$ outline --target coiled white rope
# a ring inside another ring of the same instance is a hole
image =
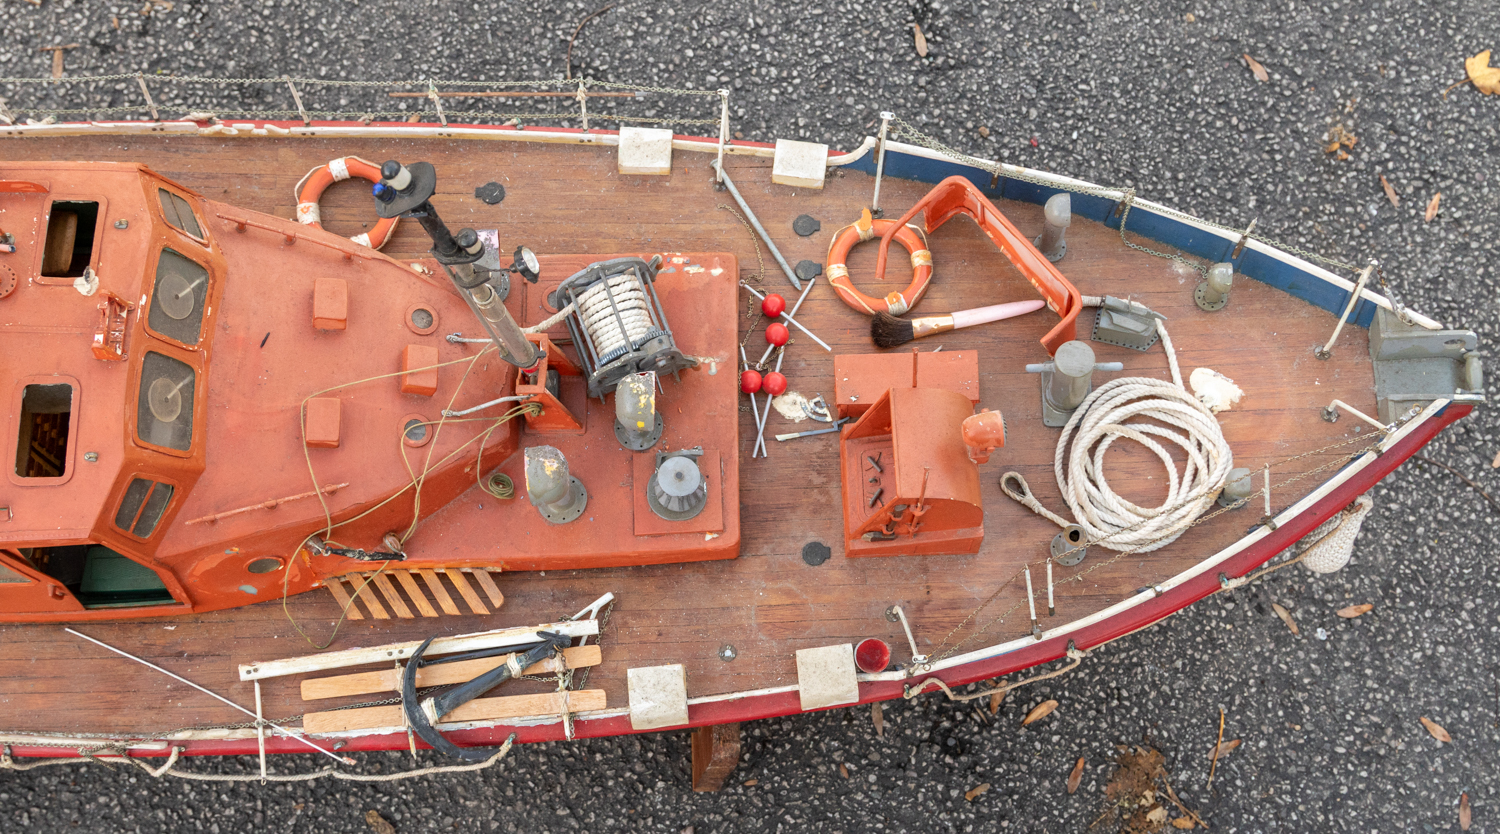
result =
[[[1081,404],[1064,427],[1055,452],[1054,472],[1060,491],[1089,542],[1115,551],[1150,552],[1174,542],[1216,499],[1226,482],[1233,455],[1214,414],[1184,387],[1172,344],[1163,322],[1156,321],[1171,372],[1173,382],[1143,377],[1120,377],[1096,389]],[[1140,507],[1112,490],[1105,473],[1104,458],[1111,445],[1119,439],[1133,440],[1155,453],[1169,474],[1167,499],[1158,507]],[[1040,505],[1019,473],[1007,472],[1000,481],[1003,492],[1065,529],[1069,522]],[[1186,454],[1186,464],[1180,473],[1168,447],[1173,444]]]
[[[601,362],[605,362],[611,354],[622,349],[627,350],[655,327],[647,297],[637,278],[630,273],[608,277],[586,291],[577,300],[579,317],[593,342]]]

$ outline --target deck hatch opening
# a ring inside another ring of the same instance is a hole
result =
[[[47,228],[41,271],[42,277],[81,277],[92,260],[100,204],[92,201],[54,201],[51,206]]]
[[[159,189],[159,198],[164,219],[168,224],[198,240],[203,240],[204,236],[200,225],[191,207],[184,198],[165,189]]]
[[[148,323],[152,331],[186,345],[196,345],[200,339],[203,316],[208,293],[208,272],[205,267],[169,248],[163,248],[158,261]]]
[[[67,474],[73,397],[73,386],[65,383],[26,385],[23,390],[19,425],[15,473],[22,478],[59,478]]]
[[[138,397],[137,434],[140,440],[149,444],[179,451],[189,451],[192,438],[195,383],[195,373],[192,367],[181,361],[155,352],[147,352],[143,361]]]
[[[134,478],[128,488],[115,517],[115,526],[140,538],[149,538],[156,528],[169,505],[175,489],[171,484],[158,483],[142,478]]]

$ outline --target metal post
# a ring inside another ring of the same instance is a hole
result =
[[[290,91],[304,126],[310,126],[310,119],[298,92],[292,83],[290,77],[284,75],[284,80]]]
[[[1377,261],[1371,259],[1365,268],[1361,271],[1348,301],[1328,342],[1322,347],[1315,351],[1315,355],[1321,360],[1329,360],[1332,355],[1331,350],[1345,324],[1361,297],[1362,292],[1372,272],[1377,265]]]
[[[157,108],[153,101],[146,84],[142,73],[138,73],[137,77],[138,83],[145,99],[153,121],[160,121]]]
[[[430,99],[434,104],[439,121],[443,126],[447,126],[447,122],[440,97],[434,84],[429,78],[428,85],[429,88],[428,93]]]
[[[256,726],[259,755],[259,767],[262,784],[266,782],[267,774],[265,740],[264,728],[265,724],[263,716],[261,682],[257,679],[254,683]]]
[[[729,95],[729,89],[719,89],[718,93],[721,99],[720,131],[716,169],[716,181],[722,183],[724,178],[722,164],[726,147],[729,141],[729,109],[728,105]]]
[[[752,226],[762,239],[778,264],[794,287],[800,291],[802,286],[794,271],[788,264],[758,219],[745,202],[720,162],[716,162],[715,166],[723,180],[721,180]]]
[[[581,78],[578,83],[578,90],[576,97],[579,104],[580,116],[584,132],[589,132],[589,125],[588,116],[586,108],[586,101],[587,95],[585,85]]]
[[[883,174],[883,168],[885,156],[889,122],[894,117],[894,113],[890,111],[881,111],[879,115],[882,120],[878,144],[877,159],[877,167],[874,190],[872,198],[872,214],[879,215],[879,205],[880,190]]]

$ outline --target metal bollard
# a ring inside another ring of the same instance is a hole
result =
[[[1055,427],[1064,426],[1072,414],[1092,390],[1092,374],[1096,371],[1122,371],[1123,363],[1096,363],[1093,349],[1085,342],[1074,340],[1059,347],[1051,362],[1026,365],[1026,372],[1042,374],[1042,400],[1044,425]]]
[[[567,462],[560,450],[551,446],[528,447],[524,452],[527,497],[549,523],[565,524],[578,518],[587,506],[588,493],[581,481],[571,475]]]
[[[1206,279],[1198,284],[1194,293],[1194,299],[1198,306],[1205,311],[1212,312],[1222,309],[1228,303],[1232,282],[1234,269],[1233,264],[1225,262],[1212,265],[1208,270]]]
[[[1227,508],[1254,494],[1251,472],[1248,468],[1239,467],[1231,469],[1228,474],[1224,488],[1217,500],[1218,506]]]
[[[656,375],[654,370],[623,376],[615,389],[615,433],[622,446],[633,451],[644,451],[654,446],[661,436],[664,428],[662,419],[655,409]]]
[[[1067,247],[1065,237],[1066,230],[1071,222],[1071,193],[1064,192],[1055,195],[1047,200],[1044,211],[1045,223],[1043,234],[1033,242],[1041,253],[1051,262],[1058,262],[1065,256]]]

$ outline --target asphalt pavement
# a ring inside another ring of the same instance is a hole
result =
[[[49,45],[77,43],[65,56],[67,74],[157,73],[341,78],[542,79],[562,77],[572,39],[572,74],[659,87],[732,90],[732,128],[746,139],[802,138],[853,149],[887,108],[960,150],[1116,186],[1224,224],[1256,228],[1287,243],[1356,263],[1378,257],[1391,290],[1445,324],[1478,329],[1487,351],[1500,314],[1500,99],[1461,85],[1466,57],[1500,45],[1500,7],[1489,0],[1418,3],[1164,0],[1018,3],[620,2],[574,31],[598,3],[248,2],[105,3],[9,0],[0,41],[0,76],[39,77],[51,71]],[[1315,577],[1297,565],[1250,586],[1206,600],[1154,627],[1096,651],[1073,673],[1013,693],[995,714],[931,697],[886,705],[884,738],[875,736],[868,707],[745,725],[743,759],[723,792],[697,795],[688,788],[686,732],[526,746],[486,773],[395,783],[229,784],[155,779],[136,771],[79,765],[0,774],[0,829],[28,831],[371,831],[364,815],[374,809],[398,831],[927,832],[1113,832],[1122,807],[1103,792],[1123,747],[1147,744],[1162,752],[1176,795],[1220,832],[1458,831],[1460,795],[1468,794],[1474,831],[1500,831],[1500,617],[1494,505],[1445,468],[1412,460],[1371,492],[1376,506],[1346,570]],[[1500,498],[1500,417],[1484,407],[1423,450]],[[714,99],[661,95],[644,101],[651,115],[711,119]],[[250,759],[190,762],[198,772],[251,773]],[[1243,742],[1218,760],[1211,789],[1205,785],[1223,711],[1225,739]],[[363,756],[366,768],[387,773],[410,766],[404,754]],[[1060,703],[1052,716],[1022,728],[1021,717],[1047,698]],[[321,767],[313,757],[284,756],[274,764],[287,772]],[[123,84],[96,93],[124,106],[133,93]],[[1374,609],[1352,620],[1334,611],[1361,602]],[[1086,763],[1076,793],[1065,785],[1078,758]],[[1420,723],[1425,716],[1453,737],[1443,744]],[[1281,604],[1300,627],[1294,635],[1270,606]],[[928,54],[919,56],[913,24],[920,26]],[[361,100],[327,107],[384,107]],[[1258,81],[1244,54],[1265,68]],[[1436,217],[1423,215],[1440,191]],[[10,108],[34,106],[12,94]]]

